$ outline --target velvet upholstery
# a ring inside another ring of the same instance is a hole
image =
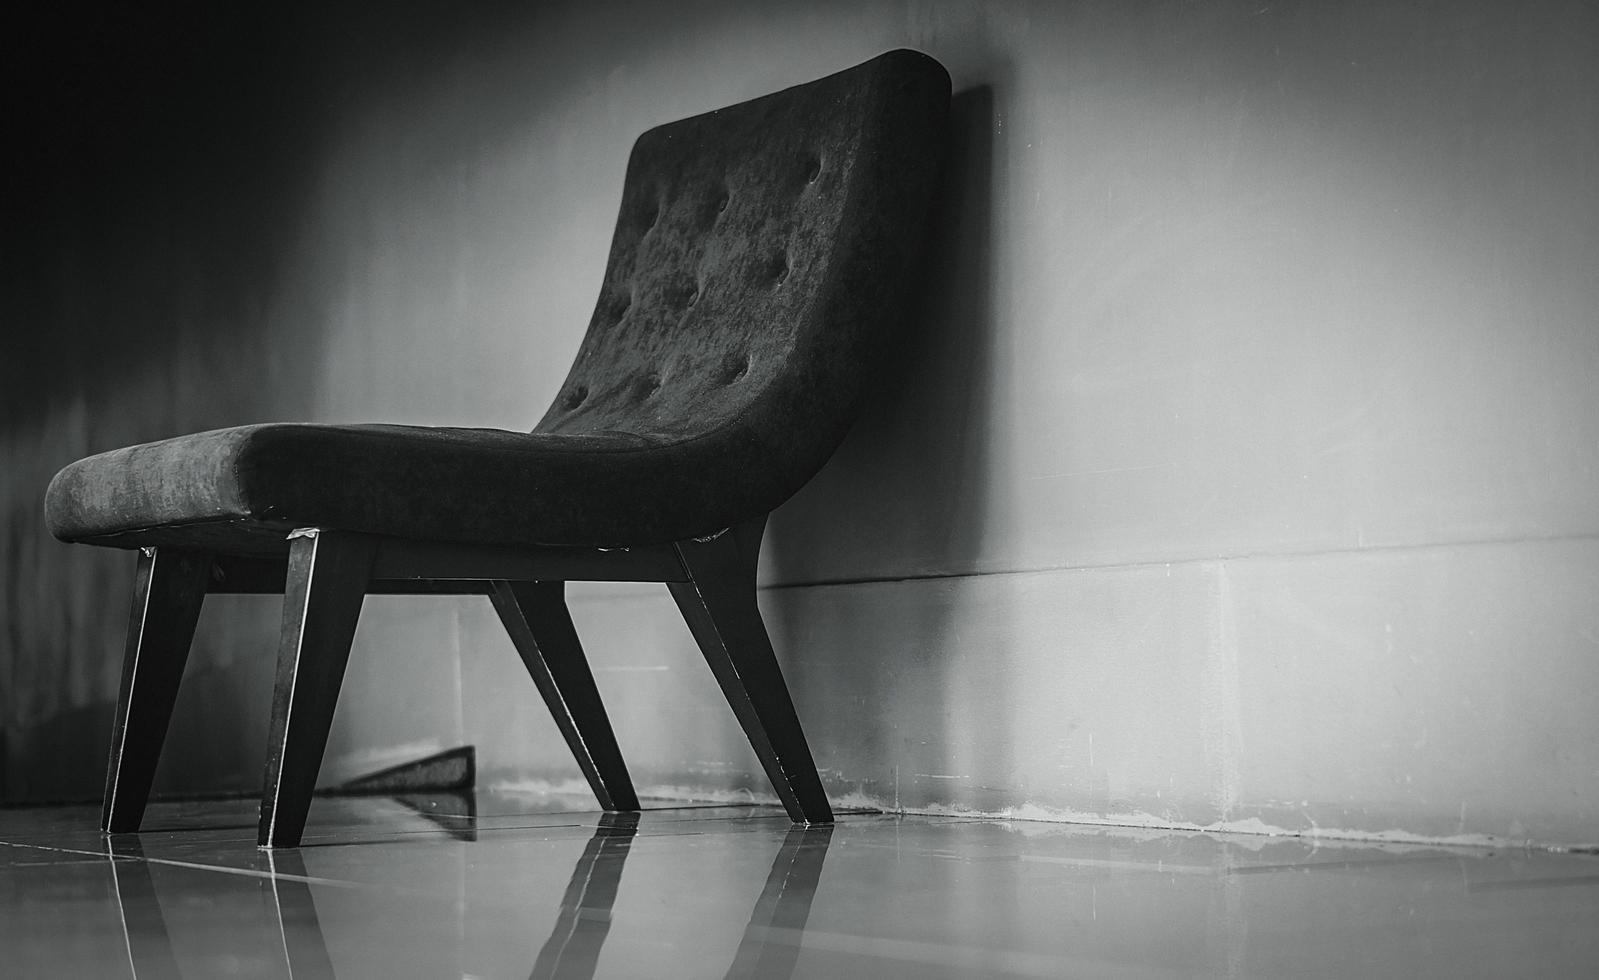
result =
[[[65,467],[52,482],[45,501],[49,528],[60,539],[126,547],[176,545],[215,552],[281,550],[285,531],[302,525],[461,543],[613,546],[672,542],[715,532],[771,511],[813,475],[839,443],[891,348],[933,190],[949,96],[948,76],[935,61],[912,51],[894,51],[819,81],[649,130],[634,145],[598,303],[571,372],[544,417],[531,432],[385,425],[263,424],[206,432],[102,453]]]

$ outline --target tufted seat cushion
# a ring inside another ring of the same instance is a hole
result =
[[[264,424],[206,432],[94,455],[60,471],[46,495],[47,521],[60,539],[118,546],[183,545],[222,551],[280,550],[285,529],[310,526],[465,543],[613,546],[685,541],[767,513],[802,486],[834,450],[886,363],[931,198],[949,95],[948,77],[935,60],[897,50],[819,81],[647,131],[633,147],[599,299],[572,370],[534,432],[379,425]]]

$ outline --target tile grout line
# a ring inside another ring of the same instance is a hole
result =
[[[394,890],[389,886],[380,886],[350,881],[309,876],[279,873],[155,857],[111,854],[77,848],[18,842],[4,842],[9,846],[27,848],[53,853],[76,855],[98,859],[94,861],[72,862],[86,864],[108,861],[141,862],[148,864],[157,864],[245,877],[288,880],[340,888]]]

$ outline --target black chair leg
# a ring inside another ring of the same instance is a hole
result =
[[[676,547],[690,581],[668,585],[714,675],[792,820],[801,823],[831,823],[834,818],[756,603],[755,576],[765,518],[738,526],[710,539],[679,542]]]
[[[605,811],[636,811],[639,802],[605,708],[566,605],[564,582],[496,582],[491,598],[502,623],[526,666],[566,743],[600,805]]]
[[[140,551],[104,795],[101,828],[108,833],[137,832],[146,808],[157,764],[207,588],[210,558],[198,553],[151,548]]]
[[[374,550],[372,538],[343,532],[307,530],[295,533],[291,541],[258,836],[261,847],[294,847],[300,843],[370,573]]]
[[[564,600],[564,582],[519,582],[495,581],[491,601],[601,807],[609,811],[639,809],[639,803],[606,712]]]

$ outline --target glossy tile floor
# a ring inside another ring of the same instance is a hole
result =
[[[1294,839],[1137,831],[1023,822],[852,814],[830,829],[794,830],[775,807],[680,807],[612,817],[581,810],[584,801],[486,795],[317,800],[303,848],[267,854],[254,846],[254,803],[155,804],[141,834],[102,838],[95,808],[0,809],[0,977],[816,977],[1590,977],[1599,975],[1599,858],[1538,852],[1327,844]]]

